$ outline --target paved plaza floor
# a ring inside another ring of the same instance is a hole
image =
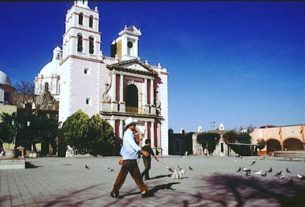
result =
[[[129,174],[120,192],[122,199],[114,199],[109,195],[120,168],[118,164],[118,157],[78,158],[45,158],[27,159],[27,169],[21,170],[0,170],[0,207],[12,206],[16,207],[53,206],[59,207],[66,206],[72,207],[85,206],[205,206],[285,206],[289,207],[300,206],[305,206],[305,181],[297,178],[297,173],[305,175],[305,161],[285,161],[268,157],[263,160],[259,157],[246,157],[239,159],[232,157],[210,157],[190,156],[186,158],[179,157],[161,157],[159,163],[153,160],[150,175],[152,179],[144,182],[149,186],[151,196],[147,198],[141,197],[135,183]],[[166,166],[177,168],[178,164],[186,173],[182,179],[176,180],[169,177],[170,173]],[[253,174],[255,170],[269,170],[270,166],[274,170],[265,177]],[[246,176],[244,172],[234,172],[240,167],[252,168],[250,176]],[[273,175],[282,170],[284,175],[283,179]],[[139,164],[140,170],[144,169],[142,159]],[[257,160],[254,166],[249,166],[253,159]],[[287,167],[292,173],[286,172]]]

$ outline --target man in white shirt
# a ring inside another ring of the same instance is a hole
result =
[[[120,152],[122,159],[119,163],[122,165],[121,169],[117,177],[112,191],[110,195],[114,198],[120,198],[119,195],[119,191],[123,184],[125,180],[128,173],[130,173],[132,177],[135,181],[137,185],[141,192],[142,197],[144,197],[148,195],[147,187],[143,182],[138,166],[137,161],[138,156],[142,155],[141,154],[145,157],[149,156],[149,155],[146,151],[142,151],[140,147],[136,144],[134,137],[134,132],[136,128],[136,126],[137,120],[136,120],[131,117],[130,117],[125,120],[125,130],[126,130],[123,137],[123,145]]]

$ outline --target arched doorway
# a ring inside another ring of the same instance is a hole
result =
[[[285,150],[289,150],[293,151],[300,150],[304,150],[304,145],[299,139],[293,138],[289,138],[285,140],[284,139],[283,145]]]
[[[125,99],[126,105],[126,111],[130,113],[138,113],[138,91],[137,87],[133,84],[131,84],[127,86],[126,91],[126,95]]]
[[[267,153],[268,153],[281,150],[281,145],[279,141],[275,139],[269,139],[266,143],[267,149]]]

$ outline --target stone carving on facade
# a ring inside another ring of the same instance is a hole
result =
[[[50,84],[46,83],[45,84],[44,92],[37,96],[35,101],[36,109],[41,110],[58,110],[58,104],[57,102],[51,94],[49,90],[49,85]]]
[[[109,72],[109,81],[110,79],[109,84],[107,81],[105,84],[105,90],[103,94],[102,95],[102,102],[106,103],[110,103],[111,99],[109,94],[107,93],[109,92],[112,85],[112,80],[111,76],[114,74],[111,72]]]

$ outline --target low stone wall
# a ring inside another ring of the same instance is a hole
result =
[[[1,158],[0,161],[0,170],[7,169],[25,169],[25,159],[15,159]]]
[[[275,151],[274,153],[274,157],[281,157],[296,158],[305,158],[305,151]]]

